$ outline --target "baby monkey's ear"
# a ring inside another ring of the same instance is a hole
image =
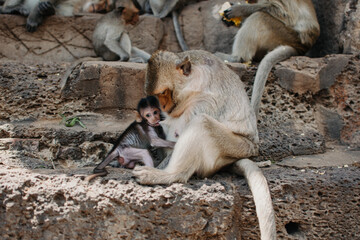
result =
[[[142,122],[143,118],[142,120],[142,117],[138,111],[134,111],[135,115],[135,121],[139,123]]]

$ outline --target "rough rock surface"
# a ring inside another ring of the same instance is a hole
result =
[[[360,51],[360,24],[359,20],[360,16],[360,2],[358,1],[349,1],[346,6],[345,13],[345,24],[346,24],[342,32],[340,40],[342,43],[344,53],[359,53]]]
[[[98,62],[84,62],[77,71],[73,72],[73,77],[69,78],[62,92],[62,97],[68,101],[70,99],[87,99],[92,102],[91,106],[94,111],[99,111],[109,109],[136,109],[138,103],[133,99],[139,99],[145,96],[144,87],[146,64],[117,62],[108,62],[100,61]]]
[[[335,0],[331,1],[323,0],[313,0],[321,30],[320,36],[317,42],[308,54],[310,56],[317,57],[335,53],[351,53],[355,54],[360,52],[359,43],[359,32],[360,28],[359,23],[360,5],[357,0]]]
[[[279,79],[280,85],[286,89],[292,92],[303,96],[307,93],[311,93],[316,101],[315,114],[318,127],[323,135],[331,139],[339,140],[344,143],[359,147],[359,122],[358,120],[360,103],[358,98],[359,94],[360,75],[359,56],[343,55],[329,55],[323,58],[294,57],[279,64],[274,72]]]
[[[0,203],[1,235],[3,239],[54,239],[58,238],[71,239],[221,239],[259,239],[259,231],[252,196],[244,179],[228,174],[219,174],[210,179],[202,180],[193,179],[187,184],[173,184],[169,186],[141,186],[134,182],[129,171],[112,169],[107,177],[88,183],[82,179],[91,169],[63,170],[27,170],[0,165]],[[263,170],[269,182],[276,215],[278,239],[360,239],[360,231],[358,223],[360,219],[360,167],[348,167],[346,168],[328,168],[312,170],[275,169]]]
[[[317,119],[320,119],[319,128],[324,136],[336,139],[340,139],[341,143],[349,145],[354,148],[360,148],[360,100],[359,96],[360,92],[360,55],[351,57],[349,62],[345,67],[341,74],[336,77],[336,82],[327,89],[322,90],[315,98],[316,103],[325,111],[318,111]],[[335,136],[340,136],[340,138],[335,137],[331,137],[331,131],[325,129],[332,129],[331,124],[334,123],[338,126],[341,126]],[[329,116],[334,116],[327,119],[331,121],[322,125],[321,119],[326,119],[328,115],[325,113],[330,112],[336,113]]]
[[[349,61],[350,55],[328,55],[327,57],[320,58],[294,57],[287,61],[281,62],[276,69],[275,74],[279,79],[279,82],[282,87],[292,92],[302,94],[307,92],[316,93],[323,89],[326,89],[333,85],[338,75],[342,72]]]

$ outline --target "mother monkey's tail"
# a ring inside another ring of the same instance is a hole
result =
[[[247,180],[248,184],[253,195],[255,205],[260,228],[261,240],[276,240],[276,232],[275,215],[274,210],[272,205],[272,201],[267,181],[262,172],[256,164],[252,161],[248,159],[242,159],[233,164],[232,171],[237,174],[244,176]]]

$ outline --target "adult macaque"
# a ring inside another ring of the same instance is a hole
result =
[[[156,95],[159,99],[161,109],[168,114],[163,126],[168,140],[178,139],[168,164],[163,170],[142,166],[135,167],[133,172],[139,183],[144,184],[170,184],[174,182],[187,182],[190,177],[195,174],[201,177],[209,177],[224,167],[234,163],[233,168],[234,172],[245,176],[253,194],[260,226],[262,239],[276,239],[276,233],[274,213],[269,189],[265,178],[256,164],[246,158],[258,155],[258,135],[256,118],[240,78],[218,58],[206,51],[190,51],[177,54],[165,51],[159,51],[154,53],[148,62],[145,87],[147,94]]]
[[[107,61],[115,61],[119,60],[122,61],[143,62],[147,62],[151,55],[131,45],[131,40],[125,30],[125,25],[130,24],[135,25],[139,20],[139,10],[135,7],[131,1],[119,0],[115,2],[116,8],[112,12],[108,13],[99,20],[94,30],[92,39],[95,53],[100,57]]]
[[[294,55],[299,55],[303,54],[313,46],[320,34],[320,28],[317,19],[314,7],[311,0],[290,0],[286,1],[278,0],[260,0],[256,4],[236,4],[224,11],[226,18],[230,18],[239,17],[246,18],[238,32],[234,41],[231,55],[220,53],[216,53],[221,59],[231,62],[244,62],[251,61],[253,58],[260,59],[265,55],[260,64],[256,75],[251,100],[251,104],[255,110],[256,115],[258,114],[261,97],[263,93],[267,77],[272,68],[277,62],[282,61]]]
[[[55,14],[65,16],[73,16],[74,5],[78,0],[49,0],[45,1],[37,0],[6,0],[2,8],[0,8],[0,13],[5,14],[19,14],[27,17],[27,21],[26,26],[27,31],[32,32],[36,31],[38,27],[43,21],[44,17]]]
[[[156,157],[163,157],[163,153],[158,151],[164,150],[158,148],[174,148],[175,142],[165,140],[165,135],[163,129],[160,124],[161,116],[161,112],[158,101],[154,96],[149,96],[149,97],[141,99],[138,105],[137,112],[137,118],[121,135],[108,155],[103,161],[94,168],[93,174],[87,177],[88,181],[98,176],[104,176],[108,173],[105,168],[110,163],[117,160],[113,166],[118,167],[134,168],[136,163],[140,162],[149,167],[154,167],[153,157],[150,153],[157,155],[162,154]]]

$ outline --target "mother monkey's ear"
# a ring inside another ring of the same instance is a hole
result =
[[[182,61],[176,64],[176,69],[181,72],[181,74],[185,75],[186,76],[190,75],[191,71],[191,64],[190,60],[188,56],[186,56]]]

